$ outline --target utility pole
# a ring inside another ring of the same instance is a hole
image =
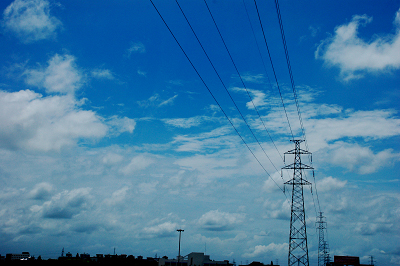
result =
[[[319,232],[318,254],[318,266],[326,266],[326,265],[329,261],[329,249],[327,241],[325,241],[324,236],[324,230],[326,230],[326,221],[323,219],[325,218],[322,214],[322,212],[319,212],[319,214],[317,222],[317,228]]]
[[[294,154],[294,163],[281,168],[284,169],[293,169],[294,171],[293,178],[283,184],[292,185],[291,213],[289,245],[288,262],[288,266],[301,266],[299,265],[309,266],[309,261],[307,240],[306,227],[306,221],[304,203],[303,186],[312,184],[302,178],[302,169],[313,169],[313,167],[301,163],[301,154],[311,154],[310,152],[300,149],[300,144],[304,140],[291,140],[295,145],[295,149],[289,151],[284,154]]]
[[[180,251],[181,236],[181,233],[185,230],[181,229],[177,229],[177,230],[179,233],[179,244],[178,259],[178,266],[180,266],[180,256],[181,258]]]

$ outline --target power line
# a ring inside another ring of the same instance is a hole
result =
[[[253,26],[251,22],[251,21],[247,7],[245,3],[245,0],[242,0],[246,13],[252,32],[257,48],[263,67],[268,81],[268,83],[270,86],[271,91],[273,90],[272,86],[272,82],[270,80],[266,67],[259,45],[256,38]],[[267,131],[275,148],[279,154],[286,167],[286,165],[285,161],[274,142],[269,134],[269,132]],[[286,112],[285,107],[283,101],[282,95],[280,94],[281,96],[281,100],[286,114]],[[283,175],[281,175],[282,181],[284,183]],[[279,84],[276,85],[278,85],[279,93],[280,91]],[[273,66],[271,58],[270,59],[272,66],[273,68]],[[257,4],[255,4],[256,6],[257,11],[258,11]],[[262,29],[262,24],[261,27]]]
[[[226,50],[237,73],[248,96],[251,101],[253,106],[257,113],[265,129],[273,143],[274,143],[271,137],[269,132],[266,127],[264,122],[249,92],[248,91],[246,86],[235,63],[220,31],[209,7],[206,1],[207,0],[204,0],[205,3],[209,13],[217,30]],[[194,32],[192,27],[190,26],[197,39],[199,42],[203,50],[213,67],[228,94],[238,110],[249,129],[252,133],[257,142],[260,146],[264,153],[275,169],[278,173],[278,170],[270,158],[266,153],[264,149],[261,145],[243,116],[237,106],[228,90],[224,84],[221,79],[204,49],[199,40]],[[189,24],[190,25],[190,24],[187,19],[186,19]],[[182,9],[181,10],[183,13]]]
[[[279,4],[278,0],[275,0],[275,4],[278,18],[279,25],[284,48],[286,60],[288,68],[291,84],[293,92],[297,110],[301,128],[306,147],[307,151],[308,149],[308,145],[306,137],[305,129],[303,123],[301,115],[300,108],[298,101],[298,98],[294,82],[294,80],[292,72],[291,67],[288,50],[287,47],[283,26]],[[316,194],[319,211],[321,212],[321,209],[318,195],[315,177],[315,175],[313,175],[314,179],[314,183]],[[311,161],[311,166],[312,164],[312,158]]]
[[[251,22],[250,18],[245,2],[245,0],[242,0],[246,13],[248,19],[252,32],[256,45],[260,58],[262,62],[263,67],[268,81],[268,83],[270,86],[271,92],[272,90],[272,86],[271,82],[269,78],[268,72],[267,72],[265,63],[263,59],[259,45],[256,38],[253,26]],[[272,138],[265,126],[263,122],[263,124],[275,148],[283,161],[283,157],[279,151]]]
[[[185,56],[196,73],[214,100],[229,122],[248,149],[259,164],[267,174],[274,182],[279,188],[282,192],[284,192],[283,190],[276,182],[261,163],[254,153],[250,148],[235,126],[231,120],[225,112],[214,95],[211,91],[198,71],[181,45],[166,22],[152,0],[150,0],[151,3],[160,17],[172,36]]]
[[[286,116],[292,139],[294,139],[293,131],[292,130],[288,116],[281,92],[276,74],[275,69],[273,64],[272,59],[268,45],[265,35],[264,29],[262,25],[261,19],[257,5],[256,0],[254,0],[255,5],[257,12],[258,17],[260,26],[263,34],[264,42],[266,46],[267,51],[275,79],[280,96],[284,111]]]

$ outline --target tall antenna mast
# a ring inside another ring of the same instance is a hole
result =
[[[319,232],[318,252],[318,266],[325,266],[330,261],[329,256],[329,248],[328,243],[325,239],[324,230],[326,230],[326,222],[324,218],[325,218],[322,214],[322,212],[319,212],[319,214],[317,222],[317,228]]]
[[[179,244],[178,259],[178,266],[180,265],[180,257],[181,259],[180,251],[181,237],[181,233],[185,230],[181,229],[180,229],[175,230],[179,232]]]
[[[305,212],[304,203],[303,186],[312,184],[302,178],[302,169],[313,169],[313,167],[301,163],[301,154],[311,154],[310,152],[300,149],[300,143],[305,140],[291,140],[295,145],[295,149],[289,151],[284,154],[294,154],[294,163],[281,168],[284,169],[294,169],[293,179],[286,182],[284,184],[292,185],[291,217],[290,224],[289,250],[288,257],[288,266],[298,266],[302,265],[309,266],[309,261],[307,241]]]

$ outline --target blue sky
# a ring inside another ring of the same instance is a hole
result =
[[[115,246],[117,254],[176,257],[178,248],[177,228],[183,228],[181,254],[206,251],[214,260],[277,262],[286,265],[288,249],[290,206],[281,189],[292,173],[281,174],[283,152],[293,149],[288,119],[295,138],[301,138],[301,130],[289,76],[274,1],[261,1],[257,3],[281,94],[281,98],[265,46],[254,1],[206,1],[238,70],[234,67],[203,1],[178,1],[222,80],[223,86],[198,43],[175,1],[153,1],[157,8],[215,98],[266,171],[259,165],[226,118],[156,12],[150,1],[17,1],[1,1],[0,134],[0,254],[28,251],[37,256],[57,258],[63,248],[70,253],[112,253]],[[313,153],[314,181],[308,172],[307,177],[313,184],[313,195],[310,188],[304,188],[310,264],[317,265],[317,233],[315,229],[316,213],[321,209],[327,218],[330,254],[359,256],[364,264],[372,254],[379,265],[400,265],[399,226],[400,109],[400,1],[282,1],[280,7],[290,60],[309,151]],[[229,96],[230,95],[260,143],[259,146]],[[253,107],[258,110],[268,132]]]

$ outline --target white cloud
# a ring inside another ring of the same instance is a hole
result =
[[[141,70],[137,70],[137,74],[138,74],[142,76],[146,77],[147,73],[146,72]]]
[[[127,56],[130,57],[132,53],[145,53],[146,51],[144,44],[140,42],[135,42],[137,43],[131,43],[131,44],[127,51]]]
[[[55,54],[48,62],[48,66],[45,68],[39,67],[41,68],[27,70],[23,73],[26,78],[26,83],[30,85],[45,89],[47,93],[73,94],[77,90],[82,86],[83,82],[83,77],[82,73],[78,70],[75,64],[75,57],[70,55],[66,55],[62,56]]]
[[[350,171],[357,172],[360,174],[368,174],[376,172],[379,169],[397,160],[400,160],[400,153],[394,153],[392,149],[386,149],[375,154],[371,149],[367,147],[363,147],[356,144],[349,144],[341,142],[338,142],[330,146],[330,150],[325,151],[327,157],[333,165],[340,166],[346,168]]]
[[[156,192],[156,186],[157,186],[159,182],[157,181],[152,181],[154,182],[142,183],[138,185],[138,190],[139,188],[140,193],[148,195]]]
[[[251,95],[252,100],[246,103],[246,107],[251,110],[254,110],[254,105],[258,110],[260,107],[264,107],[268,105],[269,105],[269,101],[267,101],[267,97],[268,95],[264,92],[258,90],[248,89],[247,87],[247,91],[246,93],[246,89],[237,87],[232,88],[233,91],[242,92],[246,94],[245,98],[248,99],[247,92]]]
[[[174,101],[178,96],[179,95],[175,95],[166,100],[161,102],[158,106],[160,107],[166,105],[172,105]]]
[[[74,189],[70,191],[66,190],[52,197],[51,200],[44,202],[42,206],[34,205],[31,209],[32,211],[41,213],[44,218],[63,219],[69,219],[89,207],[90,207],[90,201],[91,197],[90,194],[91,188],[80,188],[78,189]]]
[[[45,0],[16,0],[6,8],[3,14],[3,24],[6,29],[16,34],[22,41],[26,43],[55,37],[57,29],[61,27],[62,23],[56,18],[50,15],[50,3]]]
[[[112,198],[105,199],[105,203],[109,205],[114,205],[119,203],[124,202],[125,198],[126,198],[127,192],[129,189],[130,188],[126,186],[114,192],[113,193],[111,197]]]
[[[233,147],[237,145],[237,140],[234,136],[230,135],[231,131],[229,127],[221,127],[208,132],[202,133],[195,136],[179,135],[174,138],[174,142],[178,145],[177,151],[207,151],[216,150],[222,147],[228,148]]]
[[[241,76],[244,81],[254,83],[260,84],[264,83],[264,74],[256,74],[252,75],[250,74],[246,74]]]
[[[341,69],[341,75],[344,80],[348,80],[363,77],[364,71],[375,72],[380,72],[392,69],[398,69],[400,65],[400,9],[396,14],[394,22],[396,29],[395,35],[391,35],[376,37],[369,41],[365,41],[358,36],[358,28],[372,22],[372,18],[365,15],[355,15],[349,23],[336,27],[334,36],[323,41],[315,53],[316,58],[322,58],[328,65],[337,66]]]
[[[265,192],[270,193],[280,190],[277,184],[282,184],[282,180],[281,173],[279,172],[275,172],[266,180],[264,182],[263,187],[262,187]]]
[[[347,183],[347,181],[340,181],[339,179],[331,177],[327,177],[317,182],[317,187],[319,192],[324,192],[333,190],[337,190],[343,188]]]
[[[183,118],[163,119],[162,121],[169,125],[176,127],[185,128],[189,128],[198,126],[203,122],[212,120],[212,118],[204,116],[195,116],[197,117]]]
[[[108,119],[107,123],[110,127],[111,133],[118,135],[119,134],[125,132],[133,133],[134,128],[135,130],[136,124],[136,123],[134,119],[129,119],[131,118],[125,117],[121,118],[116,116],[113,116],[109,119]]]
[[[111,71],[107,69],[95,69],[94,71],[93,69],[91,73],[92,77],[102,79],[107,79],[111,80],[115,79],[115,78]]]
[[[272,255],[281,255],[286,252],[287,252],[288,248],[288,244],[286,243],[279,244],[271,243],[270,244],[266,246],[264,245],[258,245],[254,247],[254,251],[250,253],[245,253],[244,252],[243,257],[251,258],[267,254],[271,256]]]
[[[54,189],[52,185],[48,183],[44,182],[37,184],[31,191],[29,194],[30,197],[37,200],[43,200],[48,199],[51,195]]]
[[[266,210],[267,214],[266,218],[280,219],[285,220],[289,220],[290,218],[290,204],[288,200],[275,200],[277,199],[270,200],[272,199],[267,199],[263,204]]]
[[[218,210],[212,210],[202,215],[198,221],[198,224],[203,228],[212,231],[224,231],[233,229],[234,226],[238,224],[243,222],[245,215],[243,214],[221,212]]]
[[[146,235],[147,233],[147,237],[163,237],[170,236],[174,235],[176,230],[178,227],[179,226],[175,223],[169,222],[164,222],[164,223],[156,225],[156,226],[145,227],[143,230]]]
[[[113,165],[122,161],[124,157],[118,154],[112,153],[108,153],[102,158],[102,162],[106,165]]]
[[[100,119],[94,112],[81,110],[79,108],[80,103],[70,96],[52,96],[46,97],[28,90],[11,93],[0,91],[0,120],[3,126],[0,129],[1,146],[11,149],[24,149],[44,151],[59,150],[65,147],[76,145],[80,139],[94,140],[105,136],[108,130],[107,126],[102,123]]]
[[[143,155],[139,155],[131,159],[130,163],[128,165],[121,169],[121,172],[126,175],[128,175],[138,171],[142,170],[146,168],[153,163],[154,163],[154,160],[150,158]]]

